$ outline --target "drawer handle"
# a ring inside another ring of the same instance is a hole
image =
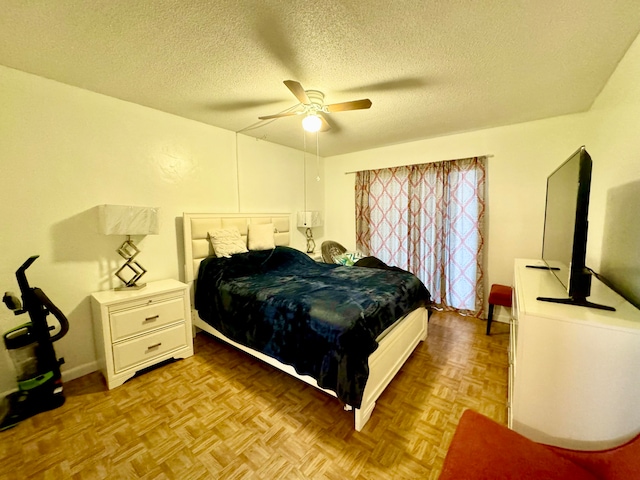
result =
[[[161,342],[159,342],[157,343],[147,347],[147,350],[151,350],[157,348],[161,346]]]
[[[157,320],[159,317],[159,315],[155,315],[155,316],[145,318],[144,322],[151,322]]]

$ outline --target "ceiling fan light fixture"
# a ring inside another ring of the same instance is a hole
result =
[[[305,131],[314,133],[319,131],[322,125],[321,119],[315,114],[308,114],[302,121],[302,126]]]

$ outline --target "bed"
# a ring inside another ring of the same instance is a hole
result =
[[[333,295],[338,303],[330,307],[325,293],[333,286],[317,286],[321,276],[327,275],[334,281],[350,281],[341,277],[353,275],[381,283],[393,283],[392,274],[364,267],[348,267],[316,263],[306,254],[289,247],[291,218],[290,214],[232,214],[184,213],[183,218],[185,257],[185,281],[191,286],[192,304],[192,320],[194,326],[299,379],[336,397],[345,404],[345,409],[354,411],[356,431],[360,431],[370,418],[378,398],[420,342],[427,338],[427,321],[426,298],[408,300],[411,306],[399,306],[400,301],[390,301],[389,306],[366,295],[354,302],[367,314],[354,312],[352,307],[335,307],[348,303],[340,301],[339,286]],[[229,228],[237,229],[246,243],[248,228],[257,229],[256,224],[273,228],[273,250],[254,251],[225,258],[215,258],[209,236],[210,231]],[[312,361],[299,362],[286,347],[292,343],[281,335],[292,335],[295,344],[306,345],[305,350],[310,352],[317,341],[314,336],[319,329],[309,327],[320,310],[330,310],[335,320],[332,325],[336,346],[327,343],[328,352],[317,353],[321,366],[314,366]],[[287,327],[285,334],[271,335],[282,339],[282,346],[272,338],[257,345],[241,335],[252,328],[245,319],[264,321],[244,304],[261,304],[262,311],[277,312],[278,323],[283,317],[294,319],[294,327]],[[263,274],[271,284],[262,288],[247,301],[235,301],[235,297]],[[268,290],[286,284],[286,290],[292,292],[297,301],[280,301],[280,290]],[[221,313],[223,304],[242,305],[248,309],[233,314]],[[365,334],[356,342],[343,340],[351,337],[352,329]],[[324,291],[324,300],[314,297],[311,291]],[[367,327],[363,329],[361,317],[366,318]],[[303,336],[297,328],[308,328],[305,332]],[[225,315],[233,317],[232,322],[225,320]],[[222,285],[230,291],[217,290]],[[283,280],[273,275],[286,275]],[[265,265],[275,266],[266,270]]]

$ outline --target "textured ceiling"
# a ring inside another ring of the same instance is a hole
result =
[[[533,1],[475,0],[366,1],[362,0],[289,1],[227,0],[166,0],[38,1],[0,0],[0,64],[27,72],[234,131],[252,126],[260,115],[276,114],[298,103],[282,82],[292,78],[308,89],[322,90],[327,104],[370,97],[372,109],[329,114],[332,130],[320,134],[320,155],[327,156],[425,138],[584,111],[588,109],[640,30],[640,10],[637,0],[537,0]],[[301,150],[303,141],[299,115],[266,122],[244,133]]]

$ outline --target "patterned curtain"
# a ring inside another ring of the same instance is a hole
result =
[[[386,263],[411,271],[423,281],[432,294],[434,302],[444,309],[454,309],[466,314],[478,316],[482,314],[483,302],[483,265],[485,190],[485,156],[467,159],[357,172],[356,177],[356,246],[365,254],[376,256]]]
[[[369,198],[370,176],[370,171],[361,171],[356,174],[355,196],[356,198],[356,245],[358,250],[366,255],[370,255],[370,217]]]

